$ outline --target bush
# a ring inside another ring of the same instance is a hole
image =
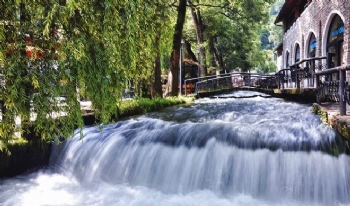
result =
[[[119,118],[122,117],[137,115],[143,114],[148,112],[155,111],[162,109],[166,107],[183,104],[193,101],[193,99],[192,98],[180,97],[168,97],[166,98],[156,98],[154,99],[140,98],[129,100],[122,101],[118,106],[118,111],[119,109],[118,116]]]

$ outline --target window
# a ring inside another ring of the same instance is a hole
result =
[[[344,24],[342,20],[339,15],[335,15],[333,18],[329,29],[327,43],[327,49],[328,67],[330,68],[334,67],[341,66],[343,61],[343,56],[344,52],[343,43],[344,33],[345,29]]]
[[[300,61],[300,48],[299,44],[297,44],[295,50],[295,63]]]
[[[285,63],[287,69],[289,66],[289,53],[287,50],[286,55],[286,62]]]
[[[308,57],[311,58],[316,56],[317,41],[315,35],[312,33],[309,43],[308,48]]]

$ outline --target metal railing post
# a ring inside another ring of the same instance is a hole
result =
[[[339,102],[339,109],[340,115],[345,115],[346,113],[346,103],[344,94],[345,86],[345,70],[341,69],[339,71]]]

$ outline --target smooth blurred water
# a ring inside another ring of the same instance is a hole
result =
[[[101,132],[99,127],[84,128],[84,137],[81,141],[79,131],[72,139],[54,148],[49,167],[40,171],[8,179],[0,180],[0,205],[138,205],[142,206],[165,205],[173,206],[191,205],[206,206],[220,205],[241,206],[250,205],[254,206],[339,205],[350,205],[350,160],[346,143],[329,127],[321,123],[318,116],[312,114],[310,105],[303,105],[265,96],[254,92],[234,92],[229,98],[205,99],[198,100],[195,105],[168,108],[160,112],[150,113],[146,115],[105,126]],[[257,95],[253,98],[236,98]]]

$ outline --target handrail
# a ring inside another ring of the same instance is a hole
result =
[[[295,63],[291,65],[289,65],[289,67],[293,67],[297,65],[301,64],[308,61],[317,60],[326,59],[328,58],[324,56],[322,57],[318,57],[306,58]]]
[[[350,70],[350,63],[349,65],[345,65],[332,68],[320,71],[315,73],[315,75],[325,75],[335,73],[340,71],[341,70]]]

